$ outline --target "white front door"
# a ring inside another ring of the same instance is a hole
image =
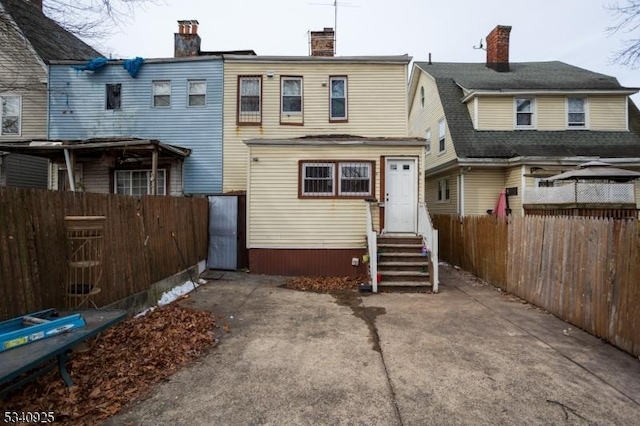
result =
[[[416,233],[417,200],[417,163],[416,159],[386,159],[385,174],[385,231],[388,233]]]

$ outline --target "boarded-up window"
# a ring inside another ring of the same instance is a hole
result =
[[[106,110],[117,110],[121,108],[121,84],[106,84]]]

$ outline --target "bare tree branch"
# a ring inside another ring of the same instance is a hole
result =
[[[640,63],[640,38],[637,36],[640,31],[640,0],[626,0],[626,4],[622,5],[617,3],[604,7],[611,12],[616,19],[616,25],[607,28],[607,31],[611,34],[621,33],[630,35],[632,37],[623,41],[624,47],[616,52],[613,58],[613,62],[632,68],[636,68]]]

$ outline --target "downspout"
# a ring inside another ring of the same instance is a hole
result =
[[[156,182],[158,161],[158,156],[157,147],[154,147],[154,149],[152,152],[152,169],[150,178],[151,188],[150,194],[153,195],[157,195],[157,186]]]
[[[65,148],[64,151],[65,160],[68,176],[70,188],[71,192],[75,192],[75,172],[74,174],[75,167],[74,162],[72,158],[74,156],[73,153],[70,154],[69,150]]]
[[[459,180],[460,208],[460,216],[463,217],[465,216],[465,201],[464,180],[464,173],[459,174]]]

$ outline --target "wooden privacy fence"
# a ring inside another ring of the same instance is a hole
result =
[[[640,355],[640,240],[637,221],[575,217],[526,216],[503,219],[482,216],[461,218],[452,216],[439,215],[434,217],[434,226],[439,230],[441,259],[469,271],[495,285],[597,336],[605,339],[620,348],[635,355]]]
[[[151,284],[185,269],[172,236],[173,231],[186,264],[190,266],[206,258],[208,233],[208,204],[205,198],[194,198],[149,196],[138,198],[117,195],[23,189],[0,187],[0,320],[51,307],[64,307],[68,249],[65,232],[65,216],[105,215],[104,232],[102,291],[95,298],[96,303],[101,306],[148,289]]]

